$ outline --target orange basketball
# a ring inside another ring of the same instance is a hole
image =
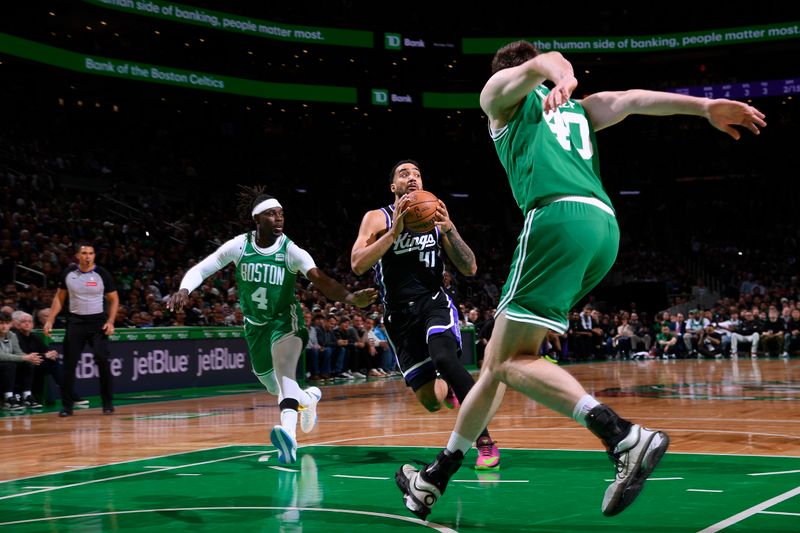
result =
[[[408,197],[409,201],[406,214],[403,220],[406,228],[411,231],[418,233],[423,233],[432,230],[434,226],[436,212],[438,204],[438,199],[433,193],[423,190],[418,190],[408,193]]]

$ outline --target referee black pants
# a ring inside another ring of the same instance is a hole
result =
[[[74,404],[74,400],[77,396],[75,392],[75,374],[84,346],[88,344],[93,354],[94,361],[99,370],[100,390],[103,407],[109,407],[113,406],[112,380],[109,357],[108,338],[102,330],[105,320],[71,320],[67,323],[63,345],[64,351],[64,366],[63,385],[61,393],[63,408],[71,410]]]

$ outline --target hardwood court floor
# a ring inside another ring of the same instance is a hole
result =
[[[166,529],[219,531],[246,527],[264,531],[378,531],[425,527],[404,510],[391,477],[398,466],[413,459],[430,460],[447,439],[455,419],[455,411],[424,412],[400,380],[382,380],[324,387],[318,427],[310,434],[299,434],[298,463],[285,471],[276,467],[267,432],[278,420],[278,409],[267,392],[123,406],[112,416],[102,416],[96,408],[78,412],[70,419],[60,419],[52,413],[2,418],[3,459],[0,474],[0,531],[153,530]],[[798,531],[800,522],[800,359],[717,361],[600,362],[567,367],[589,391],[632,420],[669,432],[673,444],[639,500],[618,517],[606,518],[598,512],[603,492],[614,471],[596,439],[575,423],[511,391],[489,428],[504,454],[501,470],[486,476],[464,467],[429,519],[443,531],[593,531],[624,528],[630,531]]]

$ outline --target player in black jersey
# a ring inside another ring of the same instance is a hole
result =
[[[450,218],[444,202],[439,201],[435,227],[427,233],[415,233],[404,228],[403,218],[407,208],[406,193],[424,189],[419,166],[414,160],[401,160],[390,171],[390,189],[395,197],[394,204],[370,211],[364,215],[351,255],[351,267],[358,276],[373,268],[384,306],[386,331],[407,385],[411,387],[420,403],[431,412],[438,411],[443,405],[452,406],[456,402],[447,400],[452,393],[461,402],[475,383],[473,378],[460,362],[461,339],[457,310],[452,300],[443,288],[443,251],[462,275],[473,276],[477,269],[475,255],[459,234]],[[476,441],[478,452],[477,469],[492,469],[499,467],[499,452],[485,427]]]

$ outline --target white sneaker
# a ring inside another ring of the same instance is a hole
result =
[[[441,491],[434,485],[423,480],[418,469],[411,465],[405,464],[396,472],[395,479],[397,485],[403,493],[403,500],[407,509],[423,520],[425,520],[430,513],[432,507],[441,495]]]
[[[278,449],[278,462],[282,464],[292,464],[296,462],[296,458],[297,442],[282,425],[276,425],[272,430],[270,436],[271,443]]]
[[[366,378],[366,375],[357,370],[352,372],[352,377],[358,379]]]
[[[311,403],[305,406],[301,406],[300,415],[300,424],[301,430],[305,433],[311,432],[314,428],[317,422],[317,404],[320,400],[322,395],[321,390],[317,387],[310,387],[304,390],[311,398]]]
[[[606,490],[602,504],[602,513],[607,516],[613,516],[619,513],[632,503],[641,491],[646,480],[666,452],[669,444],[669,438],[666,433],[650,430],[637,425],[633,425],[627,437],[617,445],[617,449],[609,455],[616,467],[616,474],[614,482]]]

